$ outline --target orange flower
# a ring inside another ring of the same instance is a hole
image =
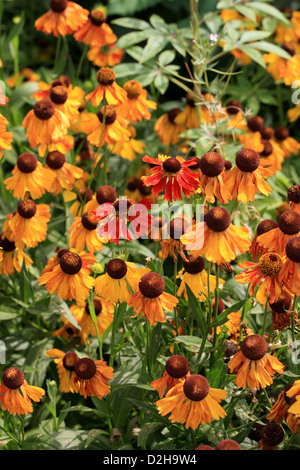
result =
[[[117,115],[117,113],[113,106],[105,106],[100,109],[97,114],[90,113],[83,118],[81,122],[81,128],[83,133],[87,134],[87,140],[96,147],[103,146],[105,142],[110,145],[117,143],[124,142],[130,139],[131,135],[127,127],[127,121]]]
[[[46,161],[46,167],[49,171],[48,170],[48,174],[52,174],[53,178],[50,189],[50,192],[55,196],[61,193],[64,189],[68,190],[72,189],[76,180],[82,177],[83,173],[82,169],[76,166],[69,164],[66,160],[65,155],[58,151],[52,151],[47,154]]]
[[[60,75],[59,78],[53,81],[49,84],[43,81],[38,82],[38,91],[34,92],[32,96],[35,100],[39,101],[43,99],[50,99],[50,95],[53,88],[57,86],[63,86],[67,91],[72,88],[71,81],[69,77],[65,75]]]
[[[299,151],[300,147],[300,143],[290,136],[290,132],[287,128],[283,126],[280,126],[275,129],[275,138],[278,143],[280,147],[283,151],[286,158],[292,155],[297,155]]]
[[[275,357],[267,353],[268,345],[264,338],[259,335],[254,334],[246,337],[241,344],[241,350],[235,354],[228,364],[230,372],[237,375],[234,381],[238,387],[245,389],[247,386],[252,389],[256,388],[258,389],[267,387],[273,383],[272,377],[277,373],[282,374],[284,370],[283,364]]]
[[[279,216],[278,221],[278,227],[271,230],[266,233],[261,234],[257,239],[257,242],[262,246],[270,251],[277,253],[284,258],[285,254],[286,244],[290,239],[299,234],[300,230],[300,216],[297,212],[291,211],[285,211]]]
[[[154,110],[158,109],[156,103],[147,99],[147,91],[143,89],[141,85],[138,81],[134,80],[130,80],[125,83],[123,87],[127,94],[127,98],[128,98],[126,102],[118,106],[118,115],[134,123],[143,119],[149,120],[151,118],[151,114],[148,109],[149,108]]]
[[[48,144],[55,143],[63,139],[67,133],[67,129],[70,124],[66,116],[60,111],[56,109],[53,103],[49,100],[40,100],[34,105],[34,109],[28,112],[23,121],[22,126],[27,128],[26,135],[30,144],[31,148],[33,148],[39,145],[39,155],[44,157]]]
[[[11,147],[11,143],[13,138],[13,133],[11,132],[6,132],[6,127],[9,123],[6,118],[2,115],[0,114],[0,160],[3,155],[3,153],[1,150],[9,150],[13,147]]]
[[[94,297],[93,299],[94,309],[97,320],[97,331],[100,337],[102,337],[104,333],[111,324],[113,320],[114,314],[114,307],[111,303],[106,300],[99,297]],[[76,305],[72,305],[70,308],[78,324],[81,328],[83,334],[86,339],[89,335],[96,336],[96,329],[93,321],[91,316],[89,302],[77,301]]]
[[[60,381],[59,390],[63,393],[78,393],[78,388],[76,383],[74,380],[74,370],[75,364],[79,359],[77,355],[74,351],[70,351],[66,353],[57,349],[51,349],[46,352],[46,357],[54,358],[54,362],[56,365],[59,377],[59,383]]]
[[[41,241],[45,240],[47,232],[47,225],[51,217],[49,205],[43,204],[36,204],[32,199],[24,199],[19,202],[17,210],[9,221],[8,225],[12,235],[9,239],[15,241],[16,244],[23,243],[29,248],[35,247]]]
[[[178,299],[172,295],[164,292],[165,286],[165,281],[158,273],[152,272],[148,272],[141,277],[138,286],[138,292],[134,292],[130,297],[127,303],[133,308],[135,314],[133,317],[140,315],[149,321],[150,326],[154,325],[158,322],[166,322],[167,320],[164,311],[171,312],[178,302]]]
[[[78,29],[74,35],[74,37],[78,42],[82,42],[86,44],[91,46],[98,47],[104,46],[112,44],[116,42],[117,38],[110,27],[106,22],[106,15],[104,10],[100,7],[91,11],[87,18],[85,23]]]
[[[43,274],[38,278],[39,285],[44,285],[50,294],[56,293],[59,298],[73,300],[84,300],[89,296],[90,292],[94,285],[94,279],[88,275],[86,264],[93,264],[96,262],[96,258],[92,254],[80,255],[71,251],[64,254],[60,259],[60,263],[50,271]],[[87,263],[83,265],[83,259]]]
[[[162,377],[150,383],[150,386],[156,390],[159,394],[159,398],[161,398],[171,389],[180,382],[184,381],[186,377],[190,375],[189,364],[186,358],[180,355],[174,355],[169,358],[166,363],[165,370]]]
[[[267,419],[271,422],[281,423],[284,420],[294,435],[299,431],[300,425],[300,413],[299,402],[297,399],[300,393],[300,381],[298,380],[291,384],[287,385],[282,392],[281,391],[277,400],[270,410],[269,414],[267,415]],[[295,410],[295,413],[290,411],[290,409]]]
[[[96,66],[101,67],[112,67],[116,65],[121,62],[124,54],[124,49],[115,49],[115,43],[108,46],[101,47],[97,46],[94,46],[90,48],[87,54],[87,58]]]
[[[288,191],[287,196],[289,203],[290,210],[296,212],[300,214],[300,185],[298,184],[294,184],[296,185],[291,186]]]
[[[62,112],[68,119],[70,124],[75,123],[78,119],[80,114],[79,109],[82,104],[82,101],[85,93],[82,89],[77,86],[67,88],[61,85],[53,86],[50,93],[50,99],[54,105],[56,109]]]
[[[256,151],[249,149],[243,149],[236,155],[236,167],[232,168],[224,177],[224,184],[229,192],[232,196],[232,198],[236,197],[239,202],[246,203],[255,199],[255,195],[257,191],[267,196],[271,193],[272,189],[266,182],[264,179],[272,174],[269,170],[265,169],[260,166],[260,157]]]
[[[94,107],[98,107],[105,98],[107,104],[115,106],[127,101],[127,92],[123,89],[115,82],[116,76],[115,72],[111,69],[107,67],[102,67],[97,73],[97,80],[99,84],[93,92],[89,93],[86,97],[86,102],[92,101],[90,102]]]
[[[21,272],[21,268],[24,260],[25,262],[26,268],[34,263],[29,256],[23,252],[23,245],[16,245],[14,241],[9,240],[2,234],[0,237],[0,251],[1,255],[0,264],[0,274],[3,274],[7,276],[12,275],[14,271]]]
[[[257,260],[258,257],[260,253],[260,257],[261,256],[268,252],[268,248],[262,246],[258,243],[257,238],[264,233],[266,233],[273,229],[278,227],[278,223],[275,221],[271,219],[265,219],[260,222],[257,227],[256,234],[253,240],[249,249],[249,254],[253,255],[252,256],[252,260]]]
[[[50,171],[43,167],[34,155],[30,153],[23,153],[17,158],[17,163],[12,171],[13,176],[6,179],[4,183],[8,191],[13,191],[13,197],[23,199],[28,191],[32,199],[38,199],[50,189],[54,180],[54,175]]]
[[[10,367],[4,371],[0,388],[0,402],[3,411],[7,410],[11,414],[16,415],[26,415],[33,412],[33,407],[31,401],[38,402],[41,400],[45,393],[43,389],[39,387],[29,385],[25,379],[24,373],[16,367]]]
[[[264,54],[263,58],[266,64],[270,64],[267,66],[267,70],[277,82],[284,81],[285,85],[289,86],[295,81],[300,79],[300,74],[299,70],[300,62],[300,56],[296,55],[296,51],[295,47],[293,43],[286,43],[281,47],[292,56],[290,60],[283,58],[272,52],[268,54]]]
[[[231,222],[231,218],[229,213],[225,208],[219,207],[213,207],[205,216],[205,221],[197,224],[192,231],[187,231],[181,238],[181,240],[187,250],[189,250],[195,256],[203,255],[206,259],[219,265],[230,262],[236,258],[238,251],[241,255],[246,252],[251,244],[249,230],[245,227],[234,226]]]
[[[130,134],[129,140],[122,142],[116,142],[110,146],[110,150],[114,155],[118,155],[123,158],[131,161],[136,159],[138,154],[143,154],[146,145],[145,143],[135,139],[136,131],[134,127],[129,125],[127,128]]]
[[[154,130],[155,130],[163,145],[168,146],[171,144],[177,144],[180,140],[179,135],[184,132],[185,129],[183,125],[176,123],[175,119],[181,111],[179,108],[172,108],[169,112],[162,115],[156,122],[154,126]]]
[[[199,177],[201,193],[205,195],[204,205],[206,201],[211,203],[215,203],[215,197],[222,204],[227,204],[233,197],[229,190],[228,190],[224,181],[225,175],[224,177],[225,162],[221,154],[217,152],[208,152],[203,155],[199,161],[200,175]]]
[[[274,302],[278,299],[282,292],[282,287],[279,278],[279,274],[283,266],[283,259],[276,253],[268,252],[261,257],[258,263],[246,261],[239,264],[242,269],[246,269],[246,271],[241,273],[236,276],[236,282],[244,284],[249,284],[249,292],[251,296],[255,296],[257,300],[260,303],[264,305],[268,297],[270,302]],[[257,285],[261,285],[255,295],[254,290]]]
[[[211,388],[206,378],[199,374],[194,374],[188,376],[185,380],[181,382],[168,391],[165,397],[157,401],[156,405],[160,414],[164,416],[170,413],[169,420],[173,423],[178,423],[185,424],[185,428],[197,429],[200,424],[205,425],[206,423],[210,424],[213,419],[219,420],[220,418],[224,418],[226,414],[223,408],[218,404],[227,397],[227,391]]]
[[[174,122],[180,126],[183,126],[189,129],[199,128],[199,119],[194,99],[190,94],[186,94],[186,105],[183,111],[179,112],[176,117],[175,116]]]
[[[89,12],[76,3],[68,0],[50,0],[50,10],[35,21],[35,26],[37,31],[41,31],[47,34],[52,34],[56,37],[65,36],[68,34],[72,34],[80,28],[86,21]]]
[[[36,82],[41,77],[33,71],[33,70],[29,68],[25,68],[21,70],[20,70],[17,76],[17,82],[20,84],[26,82]],[[15,75],[13,75],[5,80],[6,84],[10,87],[12,88],[16,86],[16,79]]]
[[[74,248],[78,251],[83,250],[86,245],[88,252],[93,253],[96,251],[102,251],[104,240],[101,240],[98,236],[96,230],[98,222],[90,220],[90,212],[86,212],[80,217],[75,217],[74,221],[68,230],[70,232],[69,244],[70,248]]]
[[[279,276],[280,280],[288,290],[288,291],[297,296],[300,296],[300,236],[294,236],[287,242],[285,250],[286,258],[283,266]]]
[[[99,360],[94,361],[87,357],[78,360],[75,364],[75,375],[74,380],[79,390],[79,394],[87,398],[87,396],[94,396],[101,400],[103,396],[109,395],[110,391],[110,386],[107,382],[112,379],[114,374],[113,368],[107,366],[104,360]]]
[[[127,285],[128,284],[133,291],[135,291],[142,276],[150,271],[148,268],[137,268],[134,263],[126,262],[119,258],[111,259],[106,266],[106,273],[97,277],[95,281],[95,291],[97,295],[114,304],[119,303],[128,302],[131,293]]]

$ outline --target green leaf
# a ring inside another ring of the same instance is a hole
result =
[[[154,28],[164,33],[168,31],[168,27],[164,20],[159,15],[153,14],[150,18],[150,22],[153,28]]]
[[[205,337],[206,333],[206,318],[201,307],[201,303],[200,302],[196,297],[188,285],[186,285],[186,287],[188,298],[188,302],[191,308],[193,317],[195,319],[203,337]]]
[[[207,373],[206,377],[209,383],[210,387],[215,388],[221,388],[224,384],[226,376],[226,373],[228,369],[227,365],[224,363],[223,359],[218,359],[213,365],[209,372]]]
[[[227,322],[228,318],[227,318],[229,314],[233,312],[237,312],[242,308],[246,301],[246,299],[245,299],[241,301],[228,308],[225,310],[219,315],[217,317],[212,323],[211,326],[212,327],[220,326]]]
[[[11,308],[4,305],[1,305],[0,310],[0,321],[2,321],[11,320],[11,319],[16,317],[19,316],[18,312],[15,310]]]
[[[265,38],[270,36],[271,34],[270,32],[262,31],[258,31],[254,30],[256,31],[247,31],[243,32],[239,41],[239,43],[245,43],[249,42],[258,41]]]
[[[150,343],[150,350],[148,353],[151,366],[152,366],[156,363],[158,354],[159,354],[160,349],[161,333],[161,323],[157,323],[152,332]]]
[[[240,4],[236,5],[235,4],[235,8],[239,13],[248,18],[255,23],[256,23],[256,15],[254,11],[250,8],[244,5],[238,5]]]
[[[252,47],[244,45],[239,45],[239,49],[248,55],[256,62],[264,68],[266,68],[266,65],[264,61],[261,53]]]
[[[274,44],[264,41],[261,41],[257,42],[252,42],[251,47],[267,52],[273,52],[279,56],[285,59],[290,60],[291,58],[290,54],[280,47]]]
[[[11,42],[16,36],[20,36],[25,22],[25,13],[23,10],[20,17],[20,21],[11,28],[9,33],[3,44],[3,50],[6,48],[10,41]]]
[[[155,433],[157,431],[163,427],[162,423],[157,423],[153,422],[151,423],[147,423],[142,427],[140,432],[138,436],[137,445],[143,449],[143,450],[147,450],[147,441],[151,434]]]
[[[168,43],[168,39],[166,37],[162,36],[153,36],[148,39],[148,40],[141,57],[139,63],[143,63],[147,61],[151,58],[154,57],[162,51],[167,44]]]
[[[120,17],[110,22],[114,24],[127,28],[135,30],[144,30],[150,27],[148,22],[145,21],[137,18],[127,17]]]
[[[278,9],[271,5],[264,3],[254,1],[256,2],[252,2],[248,3],[248,6],[258,12],[263,13],[264,13],[275,18],[281,23],[287,26],[291,26],[291,24],[289,21]]]
[[[165,50],[160,54],[158,58],[158,62],[162,65],[167,65],[171,63],[175,58],[175,51],[171,50]]]
[[[167,89],[169,84],[169,80],[166,76],[161,73],[159,73],[155,76],[154,81],[154,85],[159,91],[162,95],[165,93]]]
[[[120,37],[117,42],[115,47],[125,49],[133,45],[143,41],[147,39],[151,33],[150,33],[149,29],[145,30],[136,32],[136,31],[128,33]]]

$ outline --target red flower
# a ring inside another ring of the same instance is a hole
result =
[[[190,171],[188,167],[196,165],[196,161],[192,159],[185,162],[181,156],[171,157],[164,155],[158,155],[158,158],[152,158],[146,155],[145,155],[142,160],[156,166],[150,170],[150,176],[143,176],[142,179],[146,186],[152,186],[151,192],[156,196],[158,196],[164,188],[165,190],[164,200],[171,202],[174,200],[182,200],[182,191],[185,197],[191,197],[199,187],[199,175]]]

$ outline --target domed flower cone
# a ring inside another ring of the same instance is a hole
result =
[[[282,292],[283,288],[279,280],[279,274],[283,266],[283,261],[280,255],[276,253],[269,252],[262,256],[261,255],[259,262],[257,263],[246,261],[239,264],[239,267],[247,270],[235,276],[236,282],[244,284],[249,284],[249,294],[256,297],[257,301],[262,304],[265,304],[268,297],[270,302],[274,302],[278,299]],[[255,295],[254,290],[259,284],[259,288]]]
[[[257,152],[251,149],[243,149],[236,155],[236,166],[229,171],[224,177],[224,183],[227,189],[232,196],[232,199],[236,197],[238,202],[246,203],[255,199],[256,191],[267,196],[271,193],[272,189],[265,180],[271,173],[270,171],[260,166],[260,158]]]
[[[16,367],[10,367],[4,371],[0,388],[0,403],[3,411],[7,410],[11,414],[16,415],[26,415],[33,412],[32,401],[38,402],[43,398],[45,391],[39,387],[29,385],[25,379],[24,373]]]
[[[106,273],[97,277],[95,281],[95,291],[98,296],[114,304],[117,303],[127,302],[131,294],[131,293],[127,285],[127,282],[133,291],[137,290],[138,283],[141,277],[151,269],[147,268],[137,268],[135,263],[126,262],[118,258],[116,258],[109,261],[106,267]]]
[[[169,390],[165,397],[157,401],[156,405],[160,414],[164,416],[170,413],[169,420],[173,423],[178,423],[185,424],[185,428],[197,429],[200,424],[210,424],[213,419],[219,420],[220,418],[224,418],[226,414],[223,408],[218,404],[227,397],[227,391],[211,388],[206,378],[198,374],[193,375],[189,375],[186,379]]]
[[[58,349],[51,349],[46,352],[46,357],[54,358],[54,362],[57,368],[59,379],[59,388],[60,392],[65,393],[78,393],[78,388],[76,383],[74,380],[74,370],[75,364],[79,359],[77,355],[74,351],[70,351],[66,353]]]
[[[295,184],[289,188],[287,195],[290,206],[290,210],[298,213],[299,215],[300,213],[300,186],[299,184]]]
[[[284,288],[281,294],[278,299],[274,302],[269,302],[269,306],[271,310],[272,314],[272,318],[273,330],[283,331],[287,327],[291,326],[291,320],[294,316],[294,324],[299,324],[298,316],[297,311],[292,309],[293,305],[293,298]]]
[[[57,109],[63,113],[68,119],[70,124],[72,124],[78,120],[80,114],[79,109],[81,107],[85,92],[78,86],[72,87],[67,88],[61,85],[57,85],[51,89],[49,98]]]
[[[286,245],[290,239],[300,234],[300,216],[297,212],[289,211],[285,211],[279,216],[278,221],[278,227],[273,229],[266,233],[264,233],[257,238],[257,242],[265,248],[266,248],[270,251],[278,253],[280,256],[284,257],[286,253],[285,254]]]
[[[28,191],[32,199],[38,199],[48,191],[49,192],[53,183],[55,176],[37,160],[36,156],[30,153],[23,153],[17,158],[17,163],[12,171],[13,176],[8,178],[4,182],[7,190],[13,192],[13,197],[23,199]]]
[[[272,377],[277,373],[282,374],[285,367],[277,358],[267,353],[268,345],[264,338],[259,335],[255,334],[246,337],[241,344],[241,350],[235,354],[228,364],[230,373],[237,375],[234,381],[238,387],[245,389],[248,387],[252,389],[256,388],[258,389],[267,387],[273,383]]]
[[[89,296],[90,292],[94,285],[95,279],[88,275],[86,266],[83,266],[82,257],[76,253],[71,251],[64,254],[60,259],[59,265],[55,266],[52,271],[44,273],[38,280],[40,285],[44,285],[50,294],[56,293],[58,297],[67,300],[84,300]],[[89,255],[91,263],[96,262],[96,258],[92,255]]]
[[[134,317],[141,315],[141,317],[145,317],[149,322],[150,326],[154,325],[158,322],[166,322],[167,320],[164,311],[171,312],[178,302],[178,299],[172,295],[164,292],[165,286],[165,281],[160,274],[153,272],[149,272],[143,275],[139,282],[138,287],[131,296],[128,301],[128,305],[132,307],[135,313]]]
[[[56,37],[65,36],[68,34],[72,34],[87,21],[86,19],[89,12],[76,3],[68,0],[50,0],[50,10],[35,21],[35,26],[37,31],[41,31],[47,34],[52,34]]]
[[[235,441],[231,439],[223,439],[216,445],[215,450],[223,450],[221,451],[227,450],[231,450],[229,451],[236,450],[241,450],[241,448],[239,444]]]
[[[159,398],[161,398],[171,389],[180,382],[184,381],[186,377],[190,375],[189,366],[187,359],[180,355],[174,355],[169,358],[166,363],[165,370],[162,377],[150,383],[150,386],[154,388],[159,394]]]
[[[246,252],[251,244],[250,238],[250,234],[247,228],[235,226],[231,223],[230,213],[224,207],[214,207],[204,216],[204,222],[197,223],[191,232],[187,231],[181,238],[184,248],[190,252],[194,257],[201,255],[205,257],[208,261],[211,261],[220,265],[228,263],[236,258],[238,253],[242,254]],[[199,236],[202,232],[203,236]]]
[[[113,377],[114,373],[113,368],[107,366],[104,360],[98,360],[94,361],[87,357],[78,360],[75,364],[74,372],[75,372],[74,380],[78,388],[79,394],[84,396],[86,398],[89,396],[94,396],[100,399],[110,393],[110,386],[108,383]]]
[[[105,11],[100,6],[99,8],[92,10],[88,16],[86,22],[75,32],[74,37],[76,41],[81,42],[94,47],[100,47],[112,44],[117,41],[117,37],[113,32],[111,28],[106,21],[107,19]]]
[[[258,447],[262,448],[262,450],[277,450],[279,449],[278,445],[283,441],[284,437],[284,432],[280,425],[276,423],[268,423],[267,425],[263,426],[261,433],[261,439],[258,444]]]
[[[190,197],[195,193],[199,186],[199,178],[197,174],[192,172],[188,167],[193,167],[196,163],[193,159],[185,161],[182,157],[171,157],[159,154],[157,158],[152,158],[147,155],[143,157],[143,161],[156,166],[150,170],[150,176],[144,176],[141,178],[146,186],[152,186],[151,192],[156,196],[158,196],[164,188],[165,192],[164,199],[171,202],[174,200],[182,200],[182,191],[185,197]]]

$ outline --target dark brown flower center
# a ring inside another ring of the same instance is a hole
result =
[[[284,437],[284,432],[280,425],[276,423],[267,423],[262,430],[262,440],[264,444],[271,447],[275,447],[281,443]]]
[[[38,161],[34,154],[28,153],[23,153],[18,157],[17,161],[17,165],[19,170],[24,173],[28,174],[33,172],[37,167]]]
[[[92,216],[87,212],[85,212],[82,216],[81,220],[82,226],[86,229],[92,231],[90,230],[94,230],[97,228],[98,222],[96,221],[90,220],[90,216]]]
[[[50,93],[50,98],[54,104],[63,104],[67,101],[68,97],[68,93],[66,89],[62,86],[57,86],[53,88]]]
[[[138,81],[133,80],[129,80],[131,81],[126,82],[123,87],[127,93],[128,98],[133,100],[138,98],[140,95],[143,89],[141,85]]]
[[[297,234],[300,230],[300,216],[297,212],[291,211],[286,211],[280,215],[278,219],[278,225],[281,231],[285,234],[289,235],[293,235]]]
[[[64,11],[67,8],[68,4],[68,0],[50,0],[50,9],[56,13],[60,13]]]
[[[283,126],[280,126],[275,129],[275,137],[278,141],[282,141],[289,137],[290,134],[288,129],[287,128]]]
[[[280,314],[285,312],[289,310],[291,310],[292,304],[292,298],[291,296],[287,291],[283,290],[277,300],[271,303],[271,301],[269,304],[271,309],[275,312]]]
[[[7,238],[3,236],[3,233],[0,237],[0,249],[1,247],[3,251],[7,252],[11,252],[15,250],[16,246],[15,247],[15,242],[13,241],[8,240]]]
[[[113,84],[115,80],[116,76],[115,72],[111,69],[107,67],[102,67],[97,73],[97,80],[100,85],[104,86],[108,86]]]
[[[63,272],[67,273],[65,274],[73,275],[77,274],[80,270],[82,266],[82,260],[80,256],[76,253],[71,252],[67,252],[61,257],[60,262],[60,266]]]
[[[166,370],[169,376],[173,377],[178,379],[183,377],[188,373],[189,369],[189,364],[186,358],[180,355],[174,355],[169,358],[166,363]]]
[[[300,186],[299,184],[295,184],[289,188],[287,195],[289,201],[292,202],[296,203],[300,203]]]
[[[98,189],[96,193],[96,197],[97,201],[100,205],[106,203],[114,203],[117,198],[117,193],[115,189],[111,186],[107,185],[103,185]]]
[[[255,151],[251,149],[241,149],[236,156],[236,164],[239,169],[244,172],[252,172],[256,170],[259,166],[260,164],[260,159],[259,154]]]
[[[151,186],[146,186],[142,180],[138,178],[137,187],[139,191],[142,195],[146,196],[150,194],[151,194]]]
[[[240,102],[238,100],[234,99],[233,99],[229,101],[226,106],[226,111],[231,115],[235,115],[242,110],[242,106]]]
[[[165,287],[165,282],[161,275],[157,273],[153,272],[149,272],[142,276],[140,280],[139,285],[139,289],[143,296],[147,298],[156,298],[160,296],[164,291]]]
[[[62,259],[61,258],[64,254],[68,253],[68,249],[59,249],[57,253],[57,254],[58,259]]]
[[[181,164],[178,159],[172,157],[167,159],[163,162],[163,167],[166,172],[171,173],[176,173],[180,171],[181,169]]]
[[[127,266],[126,262],[121,259],[117,258],[116,258],[109,261],[106,267],[107,274],[112,278],[115,279],[119,279],[124,278],[127,272]]]
[[[266,157],[267,157],[272,154],[273,150],[273,146],[269,141],[269,140],[262,139],[261,142],[264,146],[264,147],[261,153],[261,156]]]
[[[89,18],[93,25],[94,24],[96,26],[100,26],[105,22],[107,17],[106,16],[105,12],[101,10],[99,10],[95,9],[97,10],[92,10],[90,14],[89,13]]]
[[[179,240],[184,233],[185,231],[185,225],[187,225],[187,223],[184,217],[174,217],[170,222],[169,229],[168,227],[168,232],[170,236],[173,240]]]
[[[29,199],[25,199],[21,201],[20,201],[17,209],[20,216],[26,219],[32,218],[36,213],[37,209],[36,203],[33,201]]]
[[[222,299],[218,298],[217,311],[217,315],[220,315],[226,308],[224,303]],[[213,298],[212,301],[212,308],[214,312],[215,306],[215,300],[217,299]]]
[[[93,378],[97,370],[95,362],[92,359],[88,358],[83,358],[78,360],[75,364],[75,368],[74,369],[76,374],[79,378],[84,380],[88,380]]]
[[[224,169],[225,163],[223,158],[221,154],[217,152],[206,152],[208,153],[204,154],[200,160],[200,168],[203,173],[207,176],[209,177],[213,177],[217,176],[222,173],[223,169]]]
[[[269,140],[274,138],[274,130],[270,127],[264,127],[264,128],[260,130],[260,132],[262,139]]]
[[[227,160],[225,160],[224,165],[226,170],[230,170],[232,168],[232,164],[231,161]]]
[[[51,100],[45,99],[44,99],[35,103],[34,108],[33,107],[35,116],[41,120],[47,120],[51,118],[54,114],[55,110],[55,107]]]
[[[206,378],[199,374],[193,374],[195,375],[191,375],[185,380],[183,389],[186,396],[188,398],[193,401],[200,401],[202,400],[208,395],[210,388],[209,384]]]
[[[118,199],[113,205],[117,217],[122,218],[127,218],[128,216],[128,211],[132,204],[129,200],[125,199]]]
[[[216,232],[220,232],[224,231],[230,226],[231,220],[230,214],[225,208],[219,207],[215,207],[211,209],[210,209],[208,213],[205,215],[204,219],[208,227],[212,230]]]
[[[97,317],[102,311],[102,304],[100,300],[98,299],[93,299],[95,314]],[[89,304],[87,301],[85,307],[85,312],[89,315],[90,315],[90,311]]]
[[[81,203],[83,202],[87,202],[91,200],[93,196],[93,191],[90,189],[84,188],[80,188],[78,191],[79,194],[77,196],[77,201]]]
[[[189,257],[189,261],[184,261],[184,270],[190,274],[197,274],[203,271],[204,267],[204,261],[202,257],[200,256],[199,256],[195,259],[192,258],[194,257]]]
[[[3,384],[8,388],[14,390],[20,388],[23,384],[25,379],[25,375],[24,374],[21,370],[16,367],[10,367],[4,371],[2,379]]]
[[[241,450],[241,448],[239,444],[235,441],[231,439],[225,439],[221,441],[216,445],[215,450]]]
[[[264,127],[264,120],[262,117],[258,116],[252,116],[247,122],[248,128],[253,132],[261,131]]]
[[[258,360],[264,357],[267,352],[268,348],[268,345],[264,338],[259,335],[255,334],[246,337],[243,341],[241,345],[241,350],[244,356],[249,359],[252,360]]]
[[[46,161],[47,165],[52,169],[57,170],[63,167],[64,164],[66,160],[65,157],[65,155],[58,151],[52,151],[47,154]]]
[[[278,223],[275,221],[271,219],[265,219],[258,224],[257,229],[257,235],[259,236],[272,230],[278,227]]]
[[[69,371],[74,371],[76,362],[78,361],[78,357],[76,353],[73,351],[69,351],[71,352],[67,352],[63,358],[63,364],[65,369]]]
[[[266,276],[270,276],[272,277],[277,276],[282,268],[283,264],[283,262],[281,256],[276,253],[267,253],[261,257],[259,261],[260,269],[262,273]]]
[[[299,263],[300,263],[300,236],[295,236],[288,241],[286,245],[286,254],[289,259],[294,262]]]
[[[114,108],[115,107],[108,105],[110,106],[103,107],[98,111],[97,116],[99,120],[101,123],[105,122],[105,125],[109,125],[114,123],[117,117],[117,114]]]
[[[175,123],[174,121],[177,116],[181,111],[180,108],[174,108],[170,110],[167,114],[169,122],[173,124]]]

